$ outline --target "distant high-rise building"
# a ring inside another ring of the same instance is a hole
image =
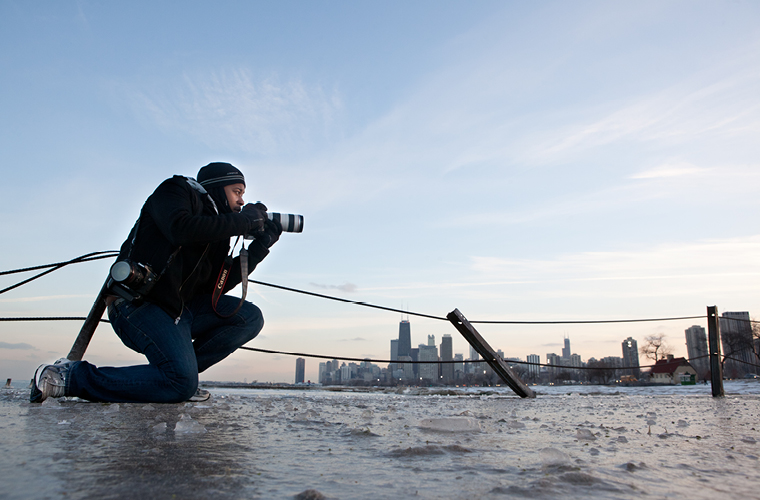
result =
[[[688,360],[691,365],[697,372],[699,379],[704,380],[707,378],[710,367],[709,352],[705,328],[697,325],[695,325],[685,330],[685,337],[687,349]]]
[[[325,376],[327,363],[325,362],[320,362],[319,365],[318,377],[318,381],[321,385],[325,380]]]
[[[465,372],[464,361],[464,356],[461,352],[454,355],[454,360],[459,362],[454,364],[454,379],[456,380],[460,379],[464,376]]]
[[[599,360],[604,363],[609,368],[613,368],[617,370],[618,369],[623,367],[623,357],[608,356],[604,357]]]
[[[300,357],[296,359],[296,366],[295,383],[304,383],[305,375],[305,359]]]
[[[728,378],[739,378],[748,373],[755,373],[757,369],[751,365],[758,362],[752,350],[753,340],[749,312],[723,312],[720,319],[720,332],[723,354],[725,360],[723,373]]]
[[[571,352],[570,341],[568,336],[565,336],[564,341],[564,346],[562,350],[562,358],[565,360],[569,360],[571,356]]]
[[[527,365],[528,369],[528,377],[536,380],[539,376],[540,370],[540,356],[536,354],[529,354],[526,359],[529,364]]]
[[[343,363],[339,370],[340,374],[340,379],[343,384],[347,383],[351,380],[352,376],[352,366],[345,363]]]
[[[476,361],[480,359],[479,353],[477,351],[474,347],[470,346],[470,351],[469,349],[470,355],[470,360]]]
[[[569,366],[575,368],[581,368],[583,364],[582,361],[581,356],[575,353],[570,355],[568,367]]]
[[[413,364],[411,363],[412,359],[410,356],[399,356],[399,369],[402,373],[400,378],[409,381],[413,381],[415,378],[413,370]]]
[[[433,335],[428,335],[427,344],[427,346],[435,346],[435,336]]]
[[[410,324],[408,320],[401,320],[399,327],[398,352],[398,357],[407,356],[411,356],[411,339]]]
[[[467,373],[478,373],[478,372],[482,373],[481,363],[477,362],[470,362],[465,365],[465,369]],[[474,347],[470,346],[469,350],[470,356],[468,359],[472,361],[476,361],[480,360],[480,355]]]
[[[411,356],[410,356],[412,361],[415,362],[419,360],[419,348],[412,348],[411,351]],[[410,366],[412,366],[413,374],[413,378],[416,378],[415,379],[419,377],[419,364],[415,363],[414,363]]]
[[[425,381],[436,383],[438,382],[438,364],[431,363],[419,364],[419,377]],[[438,361],[438,350],[435,345],[429,346],[430,345],[419,344],[419,361]]]
[[[451,334],[443,334],[440,350],[440,355],[441,361],[453,361],[453,346]],[[446,384],[449,384],[454,381],[454,363],[442,363],[441,368],[442,381]]]
[[[639,353],[636,340],[631,337],[629,337],[622,342],[623,365],[627,367],[636,367],[630,369],[624,370],[624,375],[630,375],[638,378],[640,375]]]
[[[547,353],[546,356],[547,361],[547,365],[551,365],[549,369],[551,373],[558,373],[561,368],[562,364],[561,357],[554,353]]]
[[[398,360],[398,348],[399,340],[397,339],[393,339],[391,341],[391,345],[390,358],[393,362]]]

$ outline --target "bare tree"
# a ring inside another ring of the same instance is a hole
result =
[[[602,384],[608,384],[616,379],[616,369],[613,367],[609,367],[605,361],[595,360],[591,360],[587,365],[590,370],[588,370],[588,376],[590,381]]]
[[[673,350],[664,339],[665,335],[663,332],[645,337],[645,341],[639,350],[643,356],[656,362],[658,359],[663,358],[668,354],[672,354]]]
[[[752,332],[752,342],[750,347],[756,358],[760,363],[760,322],[757,322],[757,318],[752,318],[753,323],[751,324]]]

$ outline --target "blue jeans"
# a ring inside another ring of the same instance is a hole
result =
[[[263,327],[263,317],[258,307],[246,301],[238,312],[230,318],[221,318],[211,309],[211,295],[203,295],[186,304],[179,323],[158,306],[148,302],[136,306],[123,300],[117,300],[107,309],[113,329],[127,347],[146,356],[149,364],[124,367],[97,367],[85,361],[75,362],[70,366],[66,379],[66,395],[80,397],[91,401],[176,403],[188,400],[198,388],[198,374],[220,361],[257,335]],[[230,314],[239,302],[240,298],[221,296],[216,309],[223,314]]]

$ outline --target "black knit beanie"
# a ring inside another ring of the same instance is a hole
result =
[[[227,199],[224,187],[228,185],[240,183],[245,184],[245,180],[242,172],[229,163],[215,162],[202,167],[198,172],[197,181],[204,187],[214,200],[218,208],[221,213],[228,213],[232,211]]]
[[[201,168],[198,173],[197,180],[200,184],[206,188],[218,186],[221,187],[232,184],[241,183],[245,185],[245,180],[242,172],[229,163],[215,162],[207,165]]]

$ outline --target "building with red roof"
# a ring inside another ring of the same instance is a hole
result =
[[[675,384],[688,385],[695,384],[698,380],[697,372],[684,357],[674,358],[673,355],[667,355],[667,357],[657,361],[650,371],[650,381],[654,383],[667,384]]]

